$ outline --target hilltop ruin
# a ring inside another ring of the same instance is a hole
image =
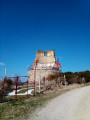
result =
[[[50,74],[54,74],[62,72],[61,71],[61,66],[59,62],[58,61],[56,62],[55,54],[54,50],[46,51],[40,51],[38,50],[36,54],[36,57],[32,67],[31,66],[29,70],[29,74],[30,78],[29,76],[29,81],[34,81],[34,73],[36,62],[37,60],[36,73],[36,81],[39,81],[40,76],[42,81],[43,78],[45,78]]]

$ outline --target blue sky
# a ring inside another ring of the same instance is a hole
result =
[[[90,17],[90,0],[1,0],[0,3],[0,62],[6,64],[4,65],[0,64],[0,76],[4,76],[4,69],[6,66],[7,70],[7,76],[12,76],[16,74],[19,75],[28,75],[28,65],[32,65],[35,58],[36,52],[38,50],[50,50],[54,49],[56,54],[56,58],[60,58],[60,62],[62,66],[62,72],[70,71],[72,72],[90,70]]]

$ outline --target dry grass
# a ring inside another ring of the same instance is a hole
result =
[[[27,92],[27,88],[25,89],[23,89],[18,92],[19,93],[23,93]]]
[[[72,85],[70,86],[63,87],[60,89],[59,87],[58,89],[56,88],[57,89],[47,91],[42,94],[39,94],[35,96],[30,96],[27,98],[26,98],[22,96],[18,96],[18,100],[17,101],[13,101],[5,103],[0,103],[0,120],[21,120],[19,119],[23,120],[21,119],[26,120],[28,118],[28,114],[30,116],[36,108],[41,106],[44,105],[45,105],[45,103],[49,100],[54,98],[59,95],[63,94],[65,92],[77,87],[79,87],[82,85]],[[14,98],[12,97],[8,99],[12,99],[11,98],[13,99]]]

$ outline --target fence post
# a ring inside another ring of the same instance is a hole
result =
[[[40,86],[41,76],[39,76],[39,94],[40,92]]]
[[[27,83],[27,97],[28,95],[28,82],[29,78],[28,76]]]
[[[16,80],[16,84],[15,95],[15,99],[17,99],[17,89],[18,79],[19,77],[17,75]]]
[[[64,81],[66,87],[66,78],[64,74]]]
[[[35,84],[36,80],[35,82],[36,78],[36,68],[38,61],[37,59],[35,62],[34,76],[34,96],[35,94]]]

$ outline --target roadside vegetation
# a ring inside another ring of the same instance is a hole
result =
[[[58,77],[63,77],[65,75],[67,83],[70,84],[76,83],[81,84],[82,83],[86,83],[90,82],[90,71],[80,71],[82,72],[78,72],[72,73],[74,72],[69,72],[61,73],[54,75],[53,74],[48,76],[47,79],[48,80],[50,81],[54,79],[55,80],[57,81],[58,79]]]
[[[17,99],[15,99],[15,96],[7,96],[7,94],[15,89],[15,88],[11,86],[14,86],[15,84],[15,82],[13,82],[9,79],[4,79],[4,81],[2,81],[0,85],[0,120],[18,120],[23,119],[23,120],[28,118],[28,116],[32,115],[37,107],[41,107],[47,103],[47,101],[52,99],[68,91],[77,87],[86,86],[86,85],[90,85],[90,71],[86,71],[82,72],[78,72],[74,73],[70,72],[62,73],[54,75],[49,75],[47,78],[48,81],[52,81],[52,80],[56,81],[53,86],[51,83],[50,85],[45,87],[45,85],[44,84],[45,89],[40,93],[37,92],[38,90],[36,91],[37,93],[38,94],[34,96],[34,95],[17,96]],[[64,81],[63,82],[62,87],[60,82],[60,80],[58,84],[58,79],[59,77],[63,77],[64,75],[67,83],[65,86]],[[25,89],[19,91],[18,93],[25,93],[27,90],[27,88],[23,88]],[[19,85],[19,87],[23,85],[24,84],[20,82]],[[2,97],[2,89],[4,94]],[[4,90],[3,87],[3,83],[4,82]],[[45,78],[42,80],[45,81]]]
[[[59,88],[58,90],[57,86],[55,90],[49,90],[44,93],[41,93],[34,96],[28,95],[30,96],[17,96],[17,100],[14,99],[14,96],[12,97],[7,98],[9,99],[8,102],[2,103],[0,103],[0,120],[23,120],[21,119],[25,120],[29,117],[34,113],[35,115],[35,110],[37,107],[41,107],[45,105],[47,102],[47,101],[52,99],[68,91],[77,87],[80,87],[80,85],[70,85],[66,87],[67,88],[61,89]]]
[[[27,89],[23,89],[18,92],[16,93],[20,94],[18,93],[23,93],[27,92]]]

